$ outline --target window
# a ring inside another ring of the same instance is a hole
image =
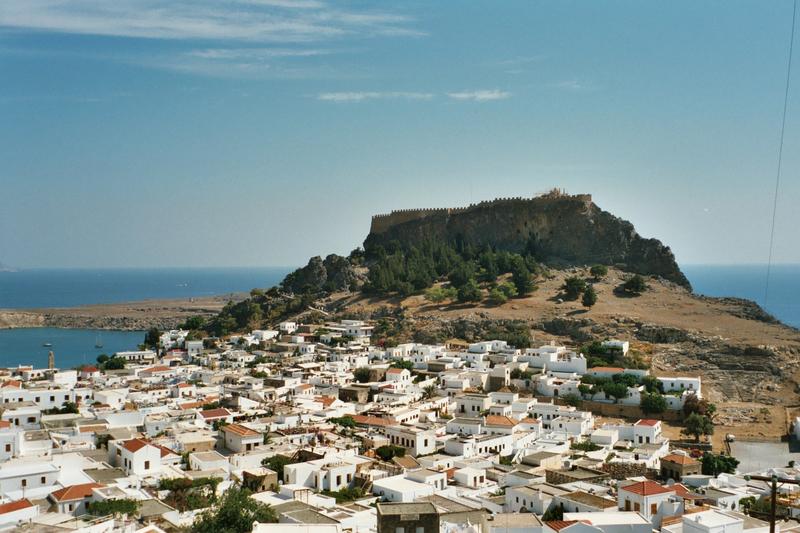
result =
[[[40,479],[42,485],[46,484],[46,478],[47,477],[43,476]]]
[[[626,500],[625,503],[625,511],[630,511],[631,509],[630,501],[628,500]]]
[[[50,400],[51,402],[55,402],[55,396],[50,396]]]
[[[145,461],[144,464],[144,468],[145,470],[149,470],[150,466],[150,461]]]
[[[634,505],[634,511],[638,512],[639,510],[640,512],[640,504],[637,502],[635,502]]]
[[[32,416],[30,417],[28,417],[27,422],[30,423],[34,423],[36,422],[36,418]]]
[[[11,444],[6,444],[5,447],[5,451],[10,453],[11,451]]]
[[[68,510],[71,511],[73,511],[74,507],[73,503],[68,505]]]
[[[341,475],[337,475],[336,478],[336,484],[337,486],[341,484]]]
[[[21,486],[24,487],[22,488],[27,487],[27,481],[26,479],[22,479],[21,482]]]
[[[657,514],[658,510],[657,509],[657,504],[654,503],[650,505],[650,512],[652,515]]]

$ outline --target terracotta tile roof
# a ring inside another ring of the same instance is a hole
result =
[[[387,374],[398,374],[402,373],[405,369],[399,368],[390,368],[387,370]]]
[[[296,388],[302,390],[307,390],[313,388],[313,385],[309,384],[301,384],[296,387]]]
[[[81,369],[81,372],[86,373],[92,373],[97,372],[99,371],[97,367],[91,366],[86,366]]]
[[[103,485],[94,482],[88,483],[68,486],[54,492],[50,495],[54,501],[60,502],[84,499],[91,496],[93,489],[103,487]]]
[[[551,521],[544,522],[546,525],[555,531],[559,531],[579,522],[575,520],[570,521],[558,520],[553,520]]]
[[[142,439],[135,438],[123,442],[122,446],[127,450],[132,453],[134,453],[147,446],[151,444]]]
[[[21,388],[21,382],[17,380],[9,380],[3,383],[1,388]]]
[[[378,417],[366,415],[353,415],[352,417],[354,421],[357,425],[378,426],[382,427],[399,425],[395,421]]]
[[[33,504],[27,499],[23,499],[0,505],[0,515],[9,513],[28,508],[33,507]]]
[[[697,460],[688,456],[681,454],[670,454],[660,459],[663,461],[667,461],[683,465],[689,465],[700,464]]]
[[[170,371],[170,368],[166,366],[160,365],[158,365],[142,370],[142,373],[146,373],[144,372],[150,373],[163,372]]]
[[[180,455],[174,451],[168,448],[161,445],[150,443],[154,446],[160,449],[160,457],[164,457],[168,455]]]
[[[216,418],[222,418],[230,416],[231,414],[227,409],[221,408],[216,408],[218,409],[204,410],[199,413],[203,418],[207,419]]]
[[[635,424],[635,425],[642,426],[655,426],[661,422],[659,420],[647,419],[639,419]]]
[[[107,429],[107,424],[92,424],[79,427],[79,433],[92,433],[103,430]]]
[[[188,383],[182,382],[177,385],[178,388],[184,388],[191,387],[192,385]]]
[[[247,427],[240,424],[228,424],[221,428],[224,432],[228,432],[244,437],[258,436],[262,434],[252,429]]]
[[[195,409],[203,406],[205,403],[201,401],[196,401],[194,402],[186,402],[179,405],[179,408],[183,410]]]
[[[518,422],[506,416],[496,415],[487,415],[485,418],[485,424],[488,426],[500,426],[511,427],[516,426]]]
[[[321,402],[325,408],[330,407],[336,400],[336,398],[324,396],[315,396],[315,401]]]
[[[696,494],[691,492],[685,485],[681,484],[674,484],[671,488],[675,491],[677,495],[685,499],[690,499],[697,500],[704,499],[703,495]]]
[[[9,421],[1,420],[0,421],[0,428],[7,428],[11,427],[11,423]]]
[[[619,489],[634,494],[645,496],[675,492],[674,488],[668,488],[650,480],[647,481],[639,482],[621,487]]]

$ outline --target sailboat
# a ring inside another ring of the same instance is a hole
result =
[[[41,345],[44,347],[52,347],[53,345],[53,344],[49,342],[45,342]]]
[[[103,348],[103,344],[102,339],[100,335],[99,334],[96,338],[95,344],[95,348],[99,349],[102,348]]]

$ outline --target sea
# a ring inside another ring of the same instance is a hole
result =
[[[293,268],[287,267],[257,268],[86,269],[76,270],[39,269],[0,273],[0,308],[71,307],[80,305],[134,301],[148,299],[185,298],[243,292],[255,287],[266,288],[276,284]],[[54,350],[57,368],[70,368],[95,361],[98,354],[135,349],[144,340],[144,332],[127,332],[46,328],[0,329],[0,367],[16,366],[20,364],[46,365],[49,350]],[[696,293],[712,296],[733,296],[751,299],[764,306],[766,265],[682,265],[682,269],[691,282]],[[800,328],[800,265],[782,265],[772,266],[766,309],[784,323]]]
[[[266,288],[276,285],[293,267],[264,267],[260,268],[171,268],[149,269],[34,269],[0,273],[0,309],[71,307],[90,304],[126,302],[153,299],[188,298],[246,292],[253,288]],[[144,339],[144,332],[49,328],[0,329],[0,367],[27,365],[43,366],[47,364],[49,351],[53,350],[58,368],[68,368],[95,362],[98,355],[136,349]]]

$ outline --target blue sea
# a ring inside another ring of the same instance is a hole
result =
[[[71,307],[88,304],[125,302],[151,299],[186,298],[244,292],[256,287],[267,288],[276,285],[293,268],[285,267],[267,267],[263,268],[191,268],[143,269],[34,269],[15,272],[0,272],[0,308],[12,309],[46,307]],[[58,368],[68,368],[95,361],[98,354],[136,349],[144,338],[144,332],[125,332],[46,328],[0,329],[0,368],[22,364],[46,365],[48,350],[54,350]],[[94,348],[99,339],[103,349]],[[44,347],[43,343],[50,343],[53,347]]]
[[[771,269],[768,294],[765,303],[766,265],[682,265],[681,268],[692,284],[694,292],[710,296],[733,296],[753,300],[785,324],[800,328],[800,264],[774,264]]]
[[[65,307],[97,303],[112,303],[147,299],[178,298],[226,294],[247,291],[254,287],[266,288],[277,284],[292,268],[120,269],[102,270],[30,270],[0,274],[0,308]],[[134,349],[143,341],[144,332],[119,332],[72,329],[24,328],[11,330],[0,330],[0,367],[22,364],[46,365],[49,349],[55,351],[57,367],[67,368],[94,361],[99,354]],[[682,269],[689,279],[696,293],[712,296],[733,296],[751,299],[763,305],[766,270],[765,265],[683,265]],[[772,268],[767,310],[787,324],[800,328],[800,265],[779,265]],[[94,348],[99,335],[103,349]],[[44,347],[42,343],[52,343],[52,348]]]

